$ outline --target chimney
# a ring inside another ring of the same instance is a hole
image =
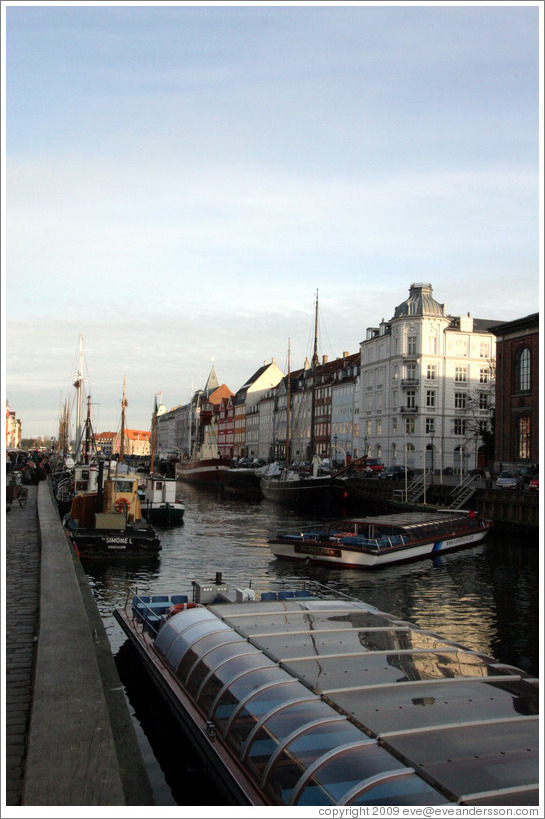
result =
[[[349,352],[347,351],[343,351],[343,358],[347,358],[349,356]]]
[[[326,364],[328,361],[328,357],[327,355],[323,355],[322,362],[322,364]]]

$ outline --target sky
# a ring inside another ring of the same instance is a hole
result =
[[[22,423],[23,437],[57,435],[61,405],[74,402],[79,336],[83,337],[87,394],[91,394],[94,432],[119,430],[124,380],[128,428],[149,429],[156,394],[168,409],[187,402],[192,391],[203,387],[213,365],[219,380],[235,393],[264,362],[273,360],[286,373],[288,343],[294,370],[312,353],[315,298],[319,292],[319,354],[332,358],[357,351],[367,329],[391,318],[414,282],[428,282],[449,313],[506,322],[539,311],[542,298],[542,200],[539,109],[541,4],[310,4],[63,4],[2,2],[3,42],[2,304],[3,396]]]

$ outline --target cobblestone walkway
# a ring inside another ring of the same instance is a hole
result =
[[[6,805],[11,806],[21,805],[22,799],[26,750],[33,686],[33,673],[35,646],[38,622],[40,573],[40,550],[37,515],[37,486],[28,486],[29,496],[25,508],[21,508],[17,502],[12,503],[10,511],[6,515],[6,688]]]

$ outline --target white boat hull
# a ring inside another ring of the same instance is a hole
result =
[[[409,545],[394,549],[385,549],[380,552],[374,552],[338,544],[325,545],[300,541],[271,541],[269,545],[274,555],[278,558],[328,565],[339,565],[344,567],[369,569],[423,558],[427,556],[434,557],[447,552],[469,547],[484,539],[489,529],[481,529],[474,532],[428,542]]]

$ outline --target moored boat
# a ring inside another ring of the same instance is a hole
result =
[[[153,526],[142,518],[140,502],[138,496],[138,475],[123,470],[123,466],[118,465],[110,466],[107,476],[103,476],[104,463],[100,462],[98,470],[96,491],[85,491],[78,494],[73,498],[70,511],[63,519],[65,530],[80,556],[100,558],[107,556],[142,556],[148,554],[156,554],[161,548],[159,539]]]
[[[217,487],[221,487],[224,474],[229,467],[229,461],[221,458],[206,458],[202,459],[197,458],[178,462],[176,466],[176,472],[177,478],[181,481],[201,485],[209,485]]]
[[[234,467],[232,466],[223,472],[223,488],[225,492],[243,497],[259,499],[262,495],[260,480],[260,467]]]
[[[113,612],[156,685],[229,801],[241,805],[289,806],[448,805],[539,805],[539,681],[519,670],[353,599],[312,583],[296,589],[271,588],[260,593],[250,588],[232,589],[217,576],[216,582],[194,583],[188,593],[142,597],[130,591],[125,607]]]
[[[176,479],[159,475],[151,475],[146,477],[144,490],[141,496],[140,503],[143,518],[154,525],[165,528],[182,524],[185,509],[185,505],[177,496]]]
[[[268,541],[271,550],[277,558],[362,569],[371,569],[428,557],[435,557],[447,552],[469,547],[483,540],[494,523],[472,512],[439,510],[434,512],[410,512],[362,518],[351,518],[320,524],[307,530],[279,533]]]

